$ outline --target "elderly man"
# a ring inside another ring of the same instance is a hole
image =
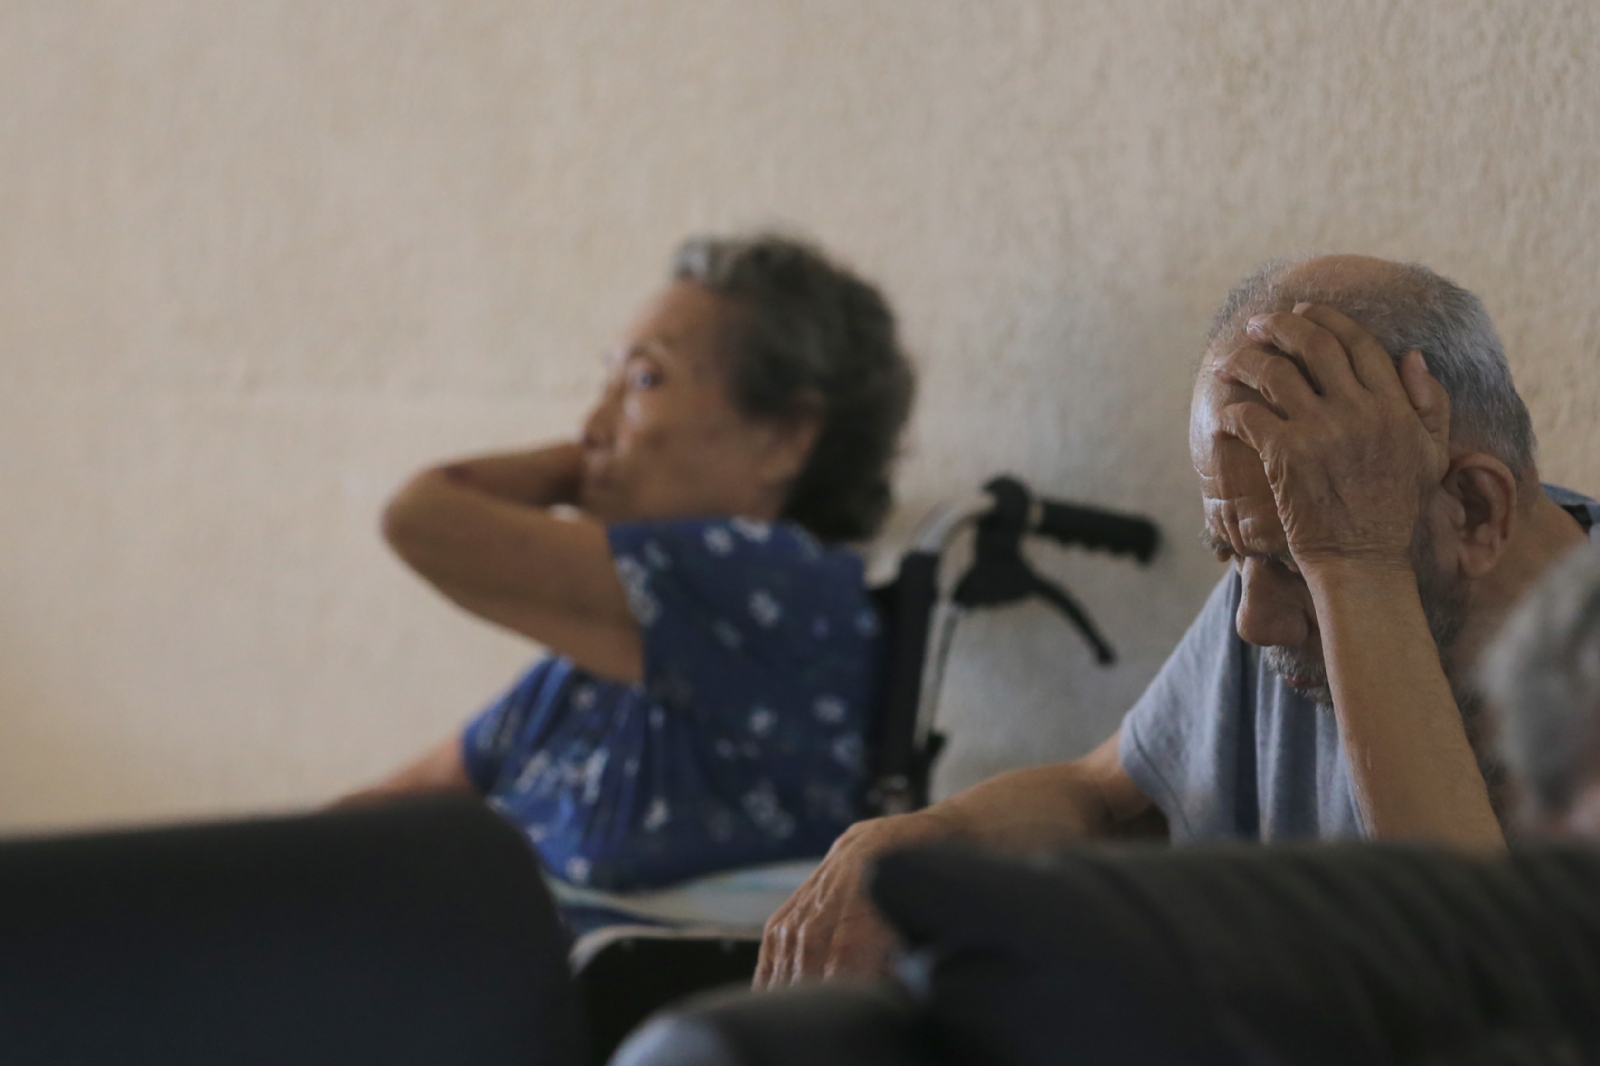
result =
[[[1502,746],[1519,795],[1519,826],[1539,834],[1580,837],[1600,843],[1600,552],[1579,549],[1548,570],[1524,604],[1518,607],[1484,659],[1484,688],[1502,718]]]
[[[1538,483],[1532,430],[1489,317],[1476,297],[1424,267],[1340,256],[1268,264],[1233,289],[1215,318],[1193,399],[1190,445],[1204,500],[1206,540],[1232,565],[1165,666],[1111,738],[1081,760],[1004,774],[920,812],[859,823],[836,843],[824,863],[768,924],[756,985],[884,968],[893,944],[862,892],[873,857],[891,849],[950,839],[1018,853],[1156,827],[1178,841],[1312,837],[1428,838],[1478,850],[1501,847],[1502,837],[1478,757],[1477,700],[1462,682],[1491,631],[1543,570],[1589,535],[1600,504]]]

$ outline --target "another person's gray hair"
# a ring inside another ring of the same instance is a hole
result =
[[[1550,568],[1510,617],[1485,656],[1480,669],[1482,688],[1502,716],[1500,744],[1523,799],[1537,819],[1564,815],[1584,783],[1600,769],[1600,551],[1583,546]]]
[[[1465,446],[1491,454],[1506,464],[1519,481],[1534,468],[1536,443],[1528,411],[1513,384],[1502,343],[1480,298],[1424,265],[1392,262],[1381,277],[1364,277],[1354,283],[1323,277],[1308,279],[1294,270],[1308,260],[1274,259],[1263,264],[1232,288],[1215,317],[1207,337],[1207,347],[1242,336],[1248,318],[1257,314],[1289,310],[1299,302],[1319,303],[1336,309],[1368,329],[1396,360],[1416,348],[1451,400],[1451,438]]]
[[[737,311],[728,340],[729,380],[733,403],[750,418],[780,418],[813,413],[820,415],[820,432],[806,465],[791,490],[782,517],[799,524],[824,541],[859,540],[874,535],[891,505],[891,468],[914,395],[914,371],[899,342],[894,314],[878,289],[831,260],[811,244],[790,237],[762,234],[733,239],[697,238],[685,242],[676,252],[672,278],[696,283],[729,300]]]

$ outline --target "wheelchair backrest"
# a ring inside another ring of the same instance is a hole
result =
[[[873,777],[867,800],[872,814],[900,813],[927,805],[929,780],[943,737],[930,731],[923,736],[918,719],[935,610],[938,601],[940,556],[933,552],[914,550],[903,556],[897,576],[892,582],[871,590],[883,622],[887,659],[882,684],[882,696],[873,748]]]

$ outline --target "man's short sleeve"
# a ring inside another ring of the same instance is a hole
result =
[[[1219,581],[1196,619],[1150,685],[1122,722],[1118,756],[1128,777],[1165,813],[1174,841],[1238,835],[1239,829],[1240,726],[1246,698],[1244,646],[1237,636],[1234,621],[1240,598],[1240,578],[1235,568]],[[1246,782],[1251,799],[1256,785]]]

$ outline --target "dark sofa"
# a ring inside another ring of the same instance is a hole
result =
[[[1336,846],[1083,849],[1035,864],[940,848],[888,856],[879,866],[872,894],[909,946],[898,981],[872,985],[813,986],[770,995],[724,994],[670,1011],[640,1031],[619,1051],[615,1066],[927,1066],[1032,1066],[1036,1064],[1311,1064],[1600,1063],[1600,853],[1577,847],[1533,846],[1490,860],[1419,847],[1353,844]]]
[[[442,797],[304,816],[0,841],[0,1066],[575,1066],[584,1060],[579,1003],[565,964],[567,943],[523,834],[475,799]]]

